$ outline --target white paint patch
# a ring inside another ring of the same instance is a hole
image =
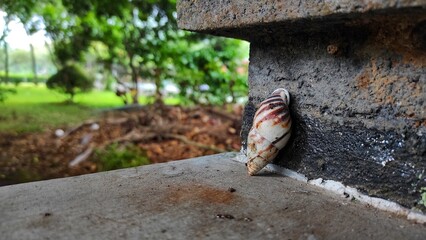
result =
[[[308,179],[302,174],[300,174],[295,171],[281,167],[277,165],[273,164],[267,164],[264,169],[265,170],[285,176],[307,183]],[[245,163],[247,162],[247,158],[245,153],[243,149],[241,149],[241,152],[235,156],[232,160],[246,164]]]
[[[407,216],[407,219],[410,220],[420,223],[426,223],[426,215],[423,214],[418,212],[412,211],[410,211]]]
[[[246,153],[244,149],[242,148],[241,147],[241,151],[242,152],[238,153],[237,154],[234,158],[230,159],[238,162],[243,163],[245,164],[247,161]]]
[[[281,167],[274,164],[268,164],[264,169],[268,171],[272,172],[295,179],[299,181],[306,183],[308,182],[308,179],[302,174],[300,174],[292,170]]]
[[[324,189],[332,192],[342,197],[351,199],[355,199],[364,204],[369,205],[378,209],[394,213],[407,218],[408,220],[423,224],[426,223],[426,217],[423,213],[408,209],[394,202],[387,200],[379,198],[369,196],[361,193],[355,188],[344,185],[340,182],[332,180],[324,180],[321,178],[310,180],[305,176],[292,170],[281,167],[274,164],[268,164],[265,168],[265,170],[289,177],[293,179],[307,183]],[[243,163],[247,163],[247,159],[246,155],[240,152],[232,160]]]

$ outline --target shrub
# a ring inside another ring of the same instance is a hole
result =
[[[54,89],[59,91],[70,95],[70,101],[72,102],[75,94],[81,92],[85,92],[90,91],[93,87],[93,83],[94,79],[87,76],[85,72],[81,68],[74,64],[65,66],[55,74],[47,80],[46,84],[49,89]]]
[[[36,83],[34,84],[45,82],[47,78],[46,76],[38,76],[37,82],[34,78],[32,74],[22,73],[9,73],[7,80],[5,74],[5,73],[0,71],[0,83],[12,83],[16,85],[18,85],[23,82],[27,82]]]
[[[426,207],[426,187],[422,187],[420,190],[421,198],[418,203],[421,205],[424,205],[422,206]]]
[[[95,155],[99,171],[105,171],[123,168],[134,167],[142,165],[145,165],[150,163],[145,151],[139,147],[132,144],[121,146],[116,143],[114,143],[102,150],[98,150]]]
[[[2,88],[0,86],[0,103],[4,102],[6,99],[6,95],[9,94],[16,93],[16,90],[12,89]]]

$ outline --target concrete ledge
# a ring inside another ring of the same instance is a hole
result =
[[[425,227],[365,206],[347,199],[341,198],[310,185],[288,178],[267,173],[257,177],[249,177],[243,164],[233,161],[234,153],[228,153],[199,158],[68,178],[17,185],[0,188],[0,214],[1,218],[0,229],[2,239],[191,239],[195,238],[210,239],[228,238],[243,239],[426,239]]]
[[[426,0],[413,1],[373,0],[280,1],[276,0],[245,1],[239,0],[217,1],[201,0],[183,0],[178,2],[179,26],[190,30],[243,39],[250,41],[249,100],[245,108],[241,135],[244,146],[256,111],[263,100],[275,89],[285,87],[291,94],[290,110],[292,117],[292,136],[288,144],[275,159],[276,164],[294,170],[310,179],[321,178],[334,180],[358,189],[367,195],[388,199],[409,208],[420,208],[426,212],[426,207],[420,203],[422,188],[426,187],[426,113],[425,89],[426,79]]]
[[[426,7],[426,0],[385,0],[381,1],[373,0],[366,1],[360,0],[349,1],[343,0],[314,1],[304,0],[293,0],[289,1],[271,0],[248,1],[244,0],[218,1],[220,0],[180,0],[177,5],[179,24],[179,28],[195,31],[204,32],[227,36],[237,37],[245,39],[250,39],[250,35],[258,35],[258,32],[248,31],[244,31],[244,29],[252,29],[257,26],[270,29],[272,25],[280,25],[280,28],[286,28],[287,31],[292,30],[307,31],[307,27],[312,24],[325,27],[327,22],[341,22],[358,17],[362,14],[363,18],[377,14],[395,12],[395,10],[407,12],[415,11]],[[301,21],[303,24],[294,24]],[[308,21],[313,21],[309,24],[306,24]]]

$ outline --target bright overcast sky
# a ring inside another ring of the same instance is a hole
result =
[[[50,42],[45,36],[45,31],[43,30],[33,34],[30,38],[26,34],[22,24],[18,21],[13,21],[9,23],[10,31],[6,39],[10,47],[15,49],[19,48],[20,49],[29,49],[29,44],[31,40],[35,48],[42,47],[44,46],[46,40]],[[0,11],[0,33],[2,33],[5,26],[3,17],[6,15],[3,11]]]

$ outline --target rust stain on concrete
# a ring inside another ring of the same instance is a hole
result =
[[[360,74],[358,75],[356,79],[358,89],[367,89],[369,85],[370,81],[370,79],[369,72],[365,70]]]
[[[426,67],[426,44],[424,40],[426,25],[426,16],[419,14],[415,14],[411,15],[400,15],[391,17],[387,16],[377,16],[373,18],[357,19],[345,24],[350,27],[364,27],[368,28],[372,34],[367,45],[372,46],[365,50],[367,53],[372,51],[376,52],[383,51],[388,51],[393,52],[401,56],[402,60],[399,64],[409,64],[415,67]]]
[[[409,103],[405,101],[406,99],[396,95],[402,90],[409,88],[411,97],[420,97],[423,93],[421,84],[416,82],[412,82],[405,76],[396,75],[392,74],[387,70],[382,69],[377,63],[376,58],[371,58],[370,64],[357,76],[355,80],[357,88],[361,90],[360,94],[367,98],[374,99],[374,102],[381,104],[386,104],[406,106],[409,107]],[[404,62],[397,63],[393,62],[394,67],[399,67],[403,66]]]
[[[389,22],[382,27],[379,28],[376,37],[375,41],[378,43],[383,44],[382,47],[388,49],[401,55],[402,57],[402,64],[409,64],[413,65],[417,67],[426,67],[426,49],[421,49],[417,41],[416,36],[418,33],[415,32],[416,26],[423,23],[420,20],[419,23],[407,20],[405,21],[393,22]]]

